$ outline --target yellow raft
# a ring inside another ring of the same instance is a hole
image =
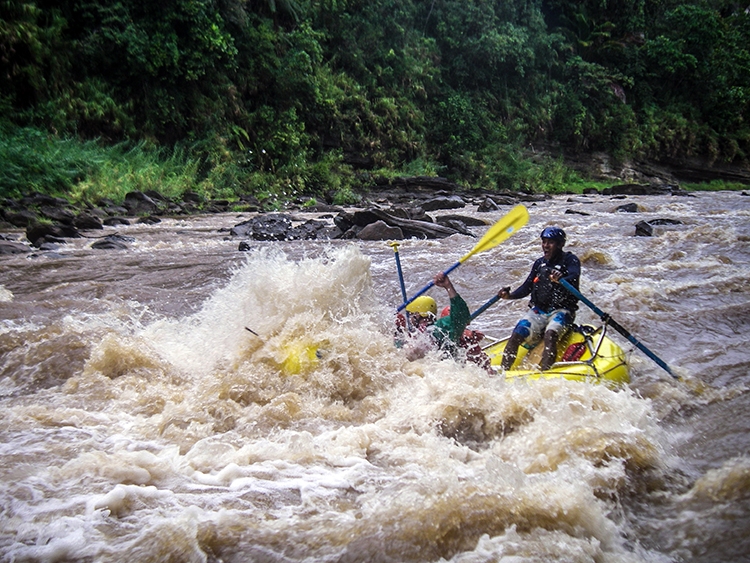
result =
[[[623,349],[606,336],[606,325],[597,328],[589,325],[577,325],[559,342],[557,361],[547,371],[541,371],[538,366],[543,348],[543,342],[531,350],[521,346],[518,351],[517,359],[511,369],[504,372],[507,380],[525,379],[530,380],[562,378],[570,380],[594,383],[602,383],[611,387],[617,387],[629,383],[630,379],[627,361]],[[501,372],[502,354],[509,339],[505,339],[491,344],[482,349],[490,358],[492,367]],[[569,357],[577,349],[581,355],[574,360],[563,361],[564,356]]]

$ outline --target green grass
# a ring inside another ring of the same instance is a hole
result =
[[[361,199],[356,190],[362,180],[337,152],[328,153],[320,161],[299,163],[271,172],[254,171],[239,165],[229,153],[212,160],[213,165],[201,165],[205,161],[189,149],[178,147],[172,151],[143,142],[107,146],[97,142],[58,138],[35,129],[15,127],[6,123],[0,123],[0,197],[17,198],[35,192],[66,198],[75,204],[94,203],[105,197],[120,205],[128,192],[153,190],[178,202],[186,191],[198,192],[205,200],[225,199],[235,203],[243,193],[256,196],[266,210],[281,210],[290,202],[304,195],[310,205],[328,198],[338,205],[353,204]],[[557,159],[529,160],[516,153],[506,153],[494,177],[487,176],[491,187],[554,194],[581,193],[588,188],[605,189],[613,184],[584,178]],[[442,171],[437,164],[416,159],[398,169],[380,169],[371,173],[389,178],[418,175],[435,176]],[[692,191],[749,190],[749,186],[734,182],[714,181],[709,183],[685,184],[682,188]]]
[[[714,180],[714,181],[702,183],[688,183],[682,184],[682,188],[688,191],[743,191],[747,190],[750,191],[750,185],[734,182],[728,182],[720,180]]]

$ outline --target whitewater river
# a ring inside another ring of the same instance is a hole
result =
[[[257,242],[245,253],[223,231],[251,215],[213,215],[106,229],[135,239],[127,251],[90,250],[91,239],[72,240],[54,256],[0,256],[0,561],[119,562],[631,562],[750,562],[750,198],[737,192],[616,199],[605,196],[564,196],[529,206],[529,225],[498,247],[470,258],[451,277],[473,310],[505,285],[518,286],[541,251],[538,236],[543,226],[562,225],[584,268],[580,290],[671,366],[679,381],[612,331],[629,356],[632,384],[621,390],[561,380],[510,384],[475,367],[432,356],[410,363],[392,341],[393,315],[401,297],[393,249],[385,242]],[[413,293],[468,252],[479,239],[458,235],[442,240],[403,240],[399,249],[408,291]],[[505,337],[527,305],[525,300],[498,303],[471,324],[489,336]],[[637,221],[670,218],[682,224],[655,227],[654,237],[634,237]],[[494,223],[504,212],[478,214],[473,206],[459,211]],[[577,320],[593,323],[598,318],[583,304]],[[616,207],[635,201],[638,214],[615,212]],[[441,308],[447,301],[444,289],[431,289]]]

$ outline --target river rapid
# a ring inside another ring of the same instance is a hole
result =
[[[394,252],[387,242],[254,242],[246,253],[222,231],[251,216],[231,214],[165,219],[159,224],[106,228],[136,239],[126,251],[91,250],[92,239],[74,239],[55,255],[0,257],[0,560],[78,562],[558,562],[750,562],[750,352],[747,341],[750,324],[750,198],[735,192],[615,199],[602,195],[564,196],[529,205],[530,223],[507,241],[466,261],[450,278],[473,310],[506,285],[518,287],[541,252],[538,234],[547,225],[562,226],[583,267],[581,292],[669,364],[679,381],[613,331],[611,335],[628,353],[632,382],[624,389],[556,380],[514,383],[434,354],[410,363],[392,341],[394,313],[401,297]],[[479,239],[457,234],[444,240],[402,240],[398,251],[410,295],[471,250]],[[500,301],[471,324],[489,336],[505,338],[527,306],[524,301]],[[683,224],[657,226],[653,237],[634,237],[638,220],[675,219]],[[594,323],[599,319],[582,303],[576,320]],[[504,214],[459,210],[494,223]],[[628,201],[639,204],[638,214],[614,211]],[[444,289],[432,288],[440,308],[448,303]],[[487,228],[471,228],[479,238]]]

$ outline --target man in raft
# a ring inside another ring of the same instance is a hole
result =
[[[530,349],[537,345],[543,338],[545,347],[539,367],[543,371],[549,369],[555,361],[559,339],[573,324],[579,300],[558,283],[560,279],[564,279],[577,289],[581,271],[580,261],[574,254],[563,250],[566,240],[566,233],[559,227],[546,227],[541,234],[543,256],[535,261],[525,282],[515,290],[511,292],[509,287],[503,288],[497,293],[501,299],[520,299],[530,295],[529,311],[516,325],[504,351],[501,367],[505,370],[511,369],[516,359],[518,348],[521,344]]]

